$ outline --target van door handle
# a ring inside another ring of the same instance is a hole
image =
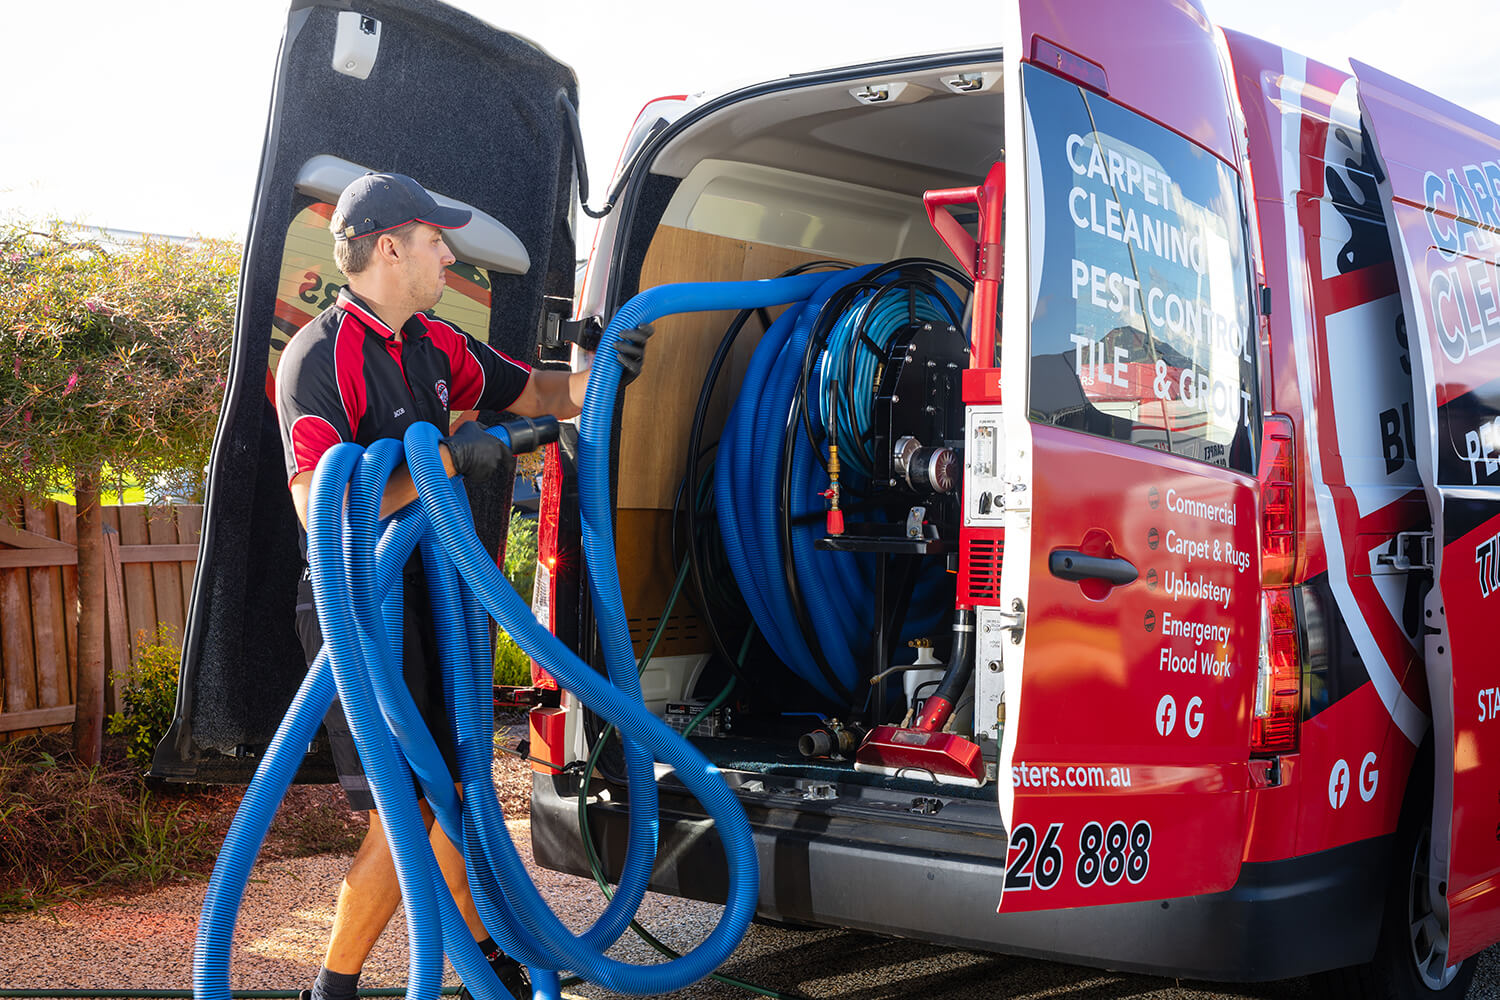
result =
[[[1049,570],[1051,574],[1061,579],[1075,582],[1094,579],[1105,581],[1114,586],[1121,586],[1134,582],[1138,577],[1137,568],[1127,559],[1090,556],[1076,550],[1056,550],[1049,554]]]

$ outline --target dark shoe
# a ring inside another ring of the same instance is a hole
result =
[[[492,964],[500,981],[516,1000],[532,1000],[533,992],[526,968],[516,960],[507,956],[502,960]]]
[[[524,966],[516,960],[508,956],[501,956],[490,964],[502,984],[515,1000],[532,1000],[533,993],[528,974]],[[457,994],[458,1000],[475,1000],[464,985]]]

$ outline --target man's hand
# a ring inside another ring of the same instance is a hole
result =
[[[622,331],[615,347],[622,369],[621,387],[628,385],[639,375],[642,366],[646,341],[651,337],[654,331],[650,324],[642,324],[634,328]]]
[[[468,421],[461,425],[445,441],[456,473],[481,481],[489,479],[499,468],[510,450],[498,438],[488,433],[476,421]]]

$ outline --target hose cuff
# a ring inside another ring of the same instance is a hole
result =
[[[560,425],[558,420],[550,415],[535,418],[521,417],[508,420],[499,425],[505,432],[512,454],[523,454],[558,440],[560,433]]]

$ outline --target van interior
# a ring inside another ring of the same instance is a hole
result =
[[[713,449],[766,325],[780,310],[745,317],[717,372],[712,363],[736,317],[731,313],[678,314],[658,321],[643,371],[625,394],[618,432],[617,555],[637,658],[646,652],[681,569],[687,579],[641,677],[647,705],[681,730],[738,673],[736,692],[689,735],[710,760],[727,769],[920,791],[935,787],[932,774],[856,772],[853,751],[864,732],[881,723],[899,724],[937,684],[949,655],[956,566],[956,510],[950,538],[918,558],[946,606],[935,626],[916,636],[893,619],[889,656],[877,665],[871,642],[863,642],[861,681],[841,707],[813,688],[756,633],[723,554],[714,516]],[[681,129],[644,166],[637,197],[617,224],[615,307],[639,290],[674,282],[735,281],[776,277],[795,268],[874,264],[909,258],[928,259],[956,272],[958,264],[927,218],[923,192],[977,185],[1003,153],[1003,95],[998,52],[891,75],[822,74],[720,104]],[[950,730],[984,746],[989,775],[979,788],[946,790],[992,797],[997,730],[974,732],[971,680],[949,723]],[[702,413],[695,484],[687,482],[694,414]],[[963,282],[939,272],[962,313],[971,293]],[[963,406],[954,399],[958,432],[947,431],[946,442],[961,454]],[[915,500],[907,497],[869,517],[899,518]],[[880,552],[857,555],[860,571],[873,578]],[[953,213],[972,236],[977,216],[972,206]],[[870,676],[913,663],[883,681],[872,686]],[[732,670],[723,661],[742,655],[742,665]],[[966,353],[960,340],[956,367],[963,368]],[[900,616],[900,594],[888,615]]]

